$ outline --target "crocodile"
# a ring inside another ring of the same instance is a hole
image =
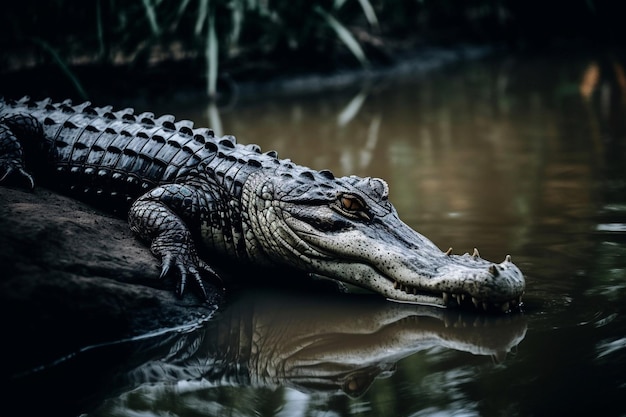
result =
[[[197,128],[190,120],[177,120],[171,115],[156,116],[150,112],[136,113],[132,107],[114,111],[111,106],[97,107],[88,102],[73,104],[71,100],[57,102],[24,97],[18,100],[0,98],[0,182],[34,188],[36,178],[46,186],[127,217],[131,230],[150,245],[151,252],[161,261],[160,277],[174,277],[178,296],[182,296],[187,286],[192,285],[203,299],[211,300],[224,290],[223,272],[217,272],[219,264],[293,270],[329,278],[376,292],[389,300],[493,311],[519,310],[525,287],[524,276],[508,254],[500,264],[483,259],[475,248],[472,254],[453,254],[451,248],[444,252],[428,239],[401,221],[389,198],[389,187],[383,179],[357,176],[335,177],[330,170],[315,170],[278,157],[275,151],[262,152],[259,145],[240,145],[232,135],[216,136],[210,128]]]

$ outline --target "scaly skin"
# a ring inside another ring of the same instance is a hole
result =
[[[103,208],[127,214],[131,229],[150,244],[151,250],[162,262],[162,276],[178,276],[178,293],[182,296],[189,278],[207,299],[217,290],[204,278],[220,279],[210,265],[216,259],[228,259],[254,266],[287,267],[332,278],[372,290],[392,300],[503,311],[519,307],[525,286],[524,276],[507,255],[503,263],[496,264],[480,258],[477,252],[460,256],[442,252],[429,240],[403,223],[388,198],[388,186],[382,179],[351,177],[335,178],[329,170],[317,171],[278,158],[275,152],[261,153],[257,145],[239,145],[232,136],[216,138],[209,129],[195,129],[190,121],[175,121],[172,115],[155,119],[151,113],[134,114],[131,108],[112,113],[110,107],[94,108],[88,103],[72,106],[69,101],[54,105],[48,100],[36,102],[24,97],[21,101],[0,101],[0,183],[16,178],[32,189],[35,178],[41,178],[49,186],[77,196]]]

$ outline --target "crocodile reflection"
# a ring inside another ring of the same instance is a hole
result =
[[[152,348],[152,358],[126,374],[129,384],[134,387],[147,383],[167,383],[185,380],[204,380],[216,385],[270,387],[287,386],[303,392],[320,391],[334,392],[341,391],[351,396],[358,396],[365,392],[375,379],[391,375],[397,361],[417,352],[434,347],[443,347],[492,357],[501,362],[507,353],[522,341],[526,332],[526,320],[521,314],[497,317],[487,317],[464,312],[411,304],[391,303],[361,295],[342,294],[305,296],[301,294],[255,293],[243,294],[217,317],[194,332],[171,335]]]

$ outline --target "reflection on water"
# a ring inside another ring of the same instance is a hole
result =
[[[626,367],[626,262],[626,81],[623,58],[601,53],[590,56],[505,59],[463,65],[452,70],[422,75],[419,80],[391,80],[367,85],[361,90],[304,98],[265,98],[227,108],[208,107],[203,103],[169,103],[155,110],[193,119],[200,125],[220,125],[223,132],[235,134],[240,142],[258,144],[300,164],[333,170],[337,175],[381,176],[390,183],[390,198],[405,221],[440,246],[464,253],[478,247],[483,258],[501,260],[508,252],[526,275],[525,313],[501,323],[483,325],[464,319],[450,319],[445,311],[391,304],[369,304],[366,300],[337,305],[335,298],[302,301],[257,297],[234,306],[200,332],[163,340],[162,349],[150,348],[143,360],[121,373],[126,377],[92,415],[183,415],[433,415],[527,416],[532,415],[625,415]]]
[[[452,350],[493,358],[493,362],[502,362],[509,351],[522,341],[526,332],[526,319],[521,315],[489,317],[432,307],[387,302],[381,298],[325,293],[307,295],[300,292],[251,291],[240,296],[217,317],[195,331],[188,333],[175,333],[145,343],[151,348],[142,347],[140,364],[124,373],[117,387],[124,387],[123,393],[105,402],[93,415],[126,415],[131,412],[140,413],[151,408],[152,400],[178,397],[169,410],[178,416],[209,409],[212,415],[230,415],[235,409],[245,415],[273,406],[272,402],[296,397],[301,402],[302,412],[309,413],[337,396],[359,397],[369,389],[375,379],[388,378],[397,370],[397,363],[421,351],[441,353]],[[407,369],[411,373],[404,376],[409,387],[428,379],[427,366],[418,362]],[[243,403],[231,395],[238,391],[249,399]],[[392,395],[385,401],[396,402],[402,398]],[[479,361],[491,365],[492,359]],[[458,380],[455,369],[451,378]]]
[[[400,79],[371,84],[358,91],[327,94],[312,98],[267,98],[219,112],[224,132],[235,133],[241,142],[255,142],[301,164],[319,169],[329,168],[339,175],[379,176],[389,181],[391,198],[403,219],[442,248],[453,246],[456,252],[466,252],[477,246],[485,259],[501,260],[508,252],[526,275],[525,315],[529,330],[516,355],[493,367],[485,367],[473,358],[451,351],[434,349],[427,355],[413,355],[399,362],[394,376],[376,381],[359,400],[335,400],[318,405],[340,415],[428,415],[439,410],[474,415],[626,414],[622,399],[626,390],[626,357],[624,303],[626,288],[626,95],[625,60],[616,54],[599,53],[587,56],[552,56],[539,59],[501,59],[470,64],[411,80]],[[177,109],[193,119],[208,122],[203,104]],[[284,409],[300,404],[301,396],[279,400]]]

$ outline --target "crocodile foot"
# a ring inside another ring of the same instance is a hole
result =
[[[179,297],[183,295],[189,280],[193,283],[204,300],[211,303],[216,303],[220,301],[224,288],[222,280],[215,270],[214,270],[198,256],[193,243],[188,236],[177,234],[164,233],[153,240],[151,247],[152,252],[156,255],[161,258],[161,270],[160,279],[173,274],[178,275],[178,280],[176,292]]]
[[[34,179],[31,174],[26,171],[22,165],[21,161],[15,159],[9,158],[0,158],[0,183],[4,183],[8,182],[9,178],[16,177],[16,181],[21,181],[19,182],[27,181],[27,188],[31,190],[34,189],[35,184]]]

